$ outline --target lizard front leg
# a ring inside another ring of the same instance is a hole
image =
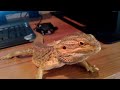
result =
[[[39,67],[36,75],[36,79],[42,79],[43,77],[43,69],[40,67]]]
[[[89,71],[93,73],[94,72],[96,72],[100,69],[98,68],[94,65],[92,66],[91,64],[84,60],[85,61],[80,62],[79,65],[84,67],[87,71]]]

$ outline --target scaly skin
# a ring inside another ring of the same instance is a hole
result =
[[[90,34],[80,33],[78,32],[65,37],[60,40],[59,40],[47,45],[45,45],[41,43],[35,42],[32,48],[31,48],[24,50],[13,52],[7,55],[0,58],[1,60],[6,59],[13,58],[11,57],[21,56],[32,55],[32,61],[38,68],[38,72],[36,76],[36,79],[42,79],[43,75],[43,71],[45,70],[49,70],[54,68],[58,68],[64,66],[64,65],[79,64],[84,67],[85,67],[87,71],[94,72],[98,71],[99,70],[94,64],[93,66],[89,64],[86,60],[86,59],[92,55],[96,54],[97,53],[101,50],[101,46],[99,42],[96,40],[94,36]]]

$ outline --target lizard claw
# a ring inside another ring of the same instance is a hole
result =
[[[93,73],[94,72],[100,71],[99,70],[99,68],[94,65],[93,66],[89,66],[87,69],[87,71],[89,71]]]

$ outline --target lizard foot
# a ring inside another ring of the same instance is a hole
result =
[[[36,79],[42,79],[43,75],[43,72],[42,67],[41,69],[39,66],[38,71],[36,75]]]
[[[94,72],[98,72],[99,71],[99,67],[98,69],[95,65],[90,65],[87,61],[84,61],[79,63],[81,67],[82,66],[88,71],[89,71],[93,73]]]

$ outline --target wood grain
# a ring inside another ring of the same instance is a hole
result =
[[[99,73],[94,73],[92,74],[88,72],[83,68],[79,66],[75,65],[68,66],[64,66],[60,68],[44,72],[44,79],[103,79],[116,78],[114,79],[120,78],[120,74],[118,74],[120,71],[120,42],[116,42],[118,43],[110,44],[106,45],[101,43],[102,47],[102,51],[86,60],[89,60],[87,61],[94,65],[95,64],[100,69]],[[16,58],[15,58],[8,60],[0,61],[0,79],[34,79],[37,71],[37,67],[31,62],[31,57],[27,57],[25,58],[20,58],[22,59]],[[58,27],[58,29],[54,34],[50,35],[46,35],[44,36],[45,42],[45,44],[49,43],[55,40],[57,40],[67,35],[71,34],[75,32],[79,32],[81,31],[77,29],[64,22],[57,18],[53,16],[51,18],[43,20],[42,22],[51,22],[54,26]],[[32,46],[32,43],[27,43],[29,44],[25,44],[8,48],[0,50],[0,56],[2,56],[10,52],[22,49],[27,48]],[[30,23],[32,30],[35,26],[34,24],[38,22],[39,21],[34,21],[30,22]],[[41,35],[38,33],[34,31],[35,32],[37,36],[36,41],[38,41],[41,39]]]

